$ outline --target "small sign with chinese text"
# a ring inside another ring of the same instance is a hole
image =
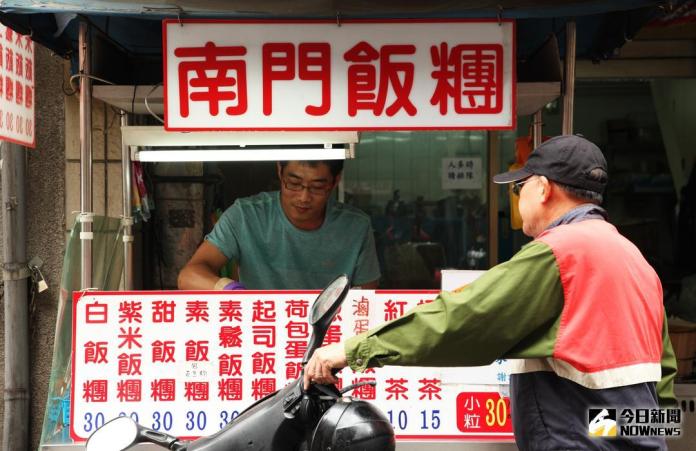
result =
[[[170,130],[335,130],[463,129],[511,129],[515,127],[515,69],[514,22],[509,20],[437,20],[345,21],[340,26],[328,21],[229,21],[165,20],[163,24],[165,79],[165,129]]]
[[[0,139],[33,148],[35,144],[35,118],[34,105],[35,101],[34,86],[34,44],[30,37],[16,32],[10,28],[0,24]]]
[[[289,291],[178,292],[88,292],[74,300],[73,364],[71,400],[71,437],[82,441],[106,421],[120,415],[128,415],[147,427],[178,436],[193,437],[214,434],[252,403],[277,390],[300,375],[301,362],[311,332],[305,317],[318,292]],[[339,372],[340,386],[376,380],[377,386],[365,385],[353,391],[352,396],[375,403],[392,422],[398,439],[453,440],[512,438],[510,431],[472,422],[482,411],[466,410],[459,393],[487,393],[476,399],[499,399],[498,388],[507,384],[509,369],[506,361],[500,359],[489,366],[472,368],[435,368],[395,367],[370,369],[359,374],[347,368]],[[350,290],[323,343],[335,343],[389,320],[396,319],[418,304],[432,302],[437,293],[430,291],[384,291]],[[503,406],[495,406],[503,419]]]
[[[442,158],[442,188],[445,190],[458,189],[482,189],[482,161],[480,157],[460,157],[456,158]]]

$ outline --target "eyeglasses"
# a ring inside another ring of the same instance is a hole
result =
[[[513,182],[512,189],[511,189],[514,194],[518,196],[519,196],[523,185],[528,182],[532,180],[531,176],[519,181]]]
[[[299,192],[303,191],[304,189],[308,190],[309,194],[314,195],[325,195],[331,190],[331,186],[326,184],[319,186],[305,185],[301,183],[283,179],[283,184],[286,189],[290,191]]]

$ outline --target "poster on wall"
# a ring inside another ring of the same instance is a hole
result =
[[[310,334],[307,315],[318,291],[173,292],[91,292],[76,294],[74,304],[73,359],[70,416],[70,431],[73,439],[82,441],[110,418],[127,415],[149,428],[188,438],[214,434],[248,406],[299,377]],[[507,389],[509,373],[507,361],[499,360],[488,366],[465,368],[433,368],[395,367],[370,369],[361,374],[346,368],[339,373],[340,386],[375,380],[376,385],[363,385],[351,393],[354,397],[375,403],[391,421],[398,440],[509,440],[513,438]],[[325,338],[324,344],[338,342],[388,320],[397,318],[416,305],[433,301],[438,293],[431,291],[387,291],[351,290]]]
[[[35,121],[34,60],[34,43],[28,35],[23,35],[4,25],[0,24],[0,140],[8,141],[28,147],[35,147]]]
[[[480,189],[483,187],[482,166],[482,159],[479,157],[458,157],[456,158],[442,158],[442,168],[441,177],[443,190],[468,189]]]
[[[342,22],[286,20],[256,22],[252,21],[192,20],[167,20],[163,21],[165,129],[173,131],[216,130],[342,130],[515,129],[515,22],[511,20],[351,20]]]

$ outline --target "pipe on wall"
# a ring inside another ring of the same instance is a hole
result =
[[[26,156],[24,148],[16,143],[0,142],[3,216],[3,274],[4,288],[3,297],[5,321],[4,339],[5,349],[4,374],[4,393],[3,450],[29,450],[29,409],[30,405],[29,368],[29,308],[27,279],[30,275],[26,260]]]

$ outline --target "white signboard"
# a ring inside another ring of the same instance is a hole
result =
[[[88,292],[74,301],[73,363],[70,431],[74,440],[83,440],[106,421],[120,415],[129,415],[145,426],[181,437],[194,437],[213,434],[252,403],[282,387],[300,375],[301,361],[311,331],[305,317],[318,292],[290,291],[176,292]],[[485,367],[459,369],[396,367],[371,369],[364,373],[356,373],[348,368],[339,373],[341,387],[365,380],[376,380],[377,386],[363,386],[353,392],[355,397],[374,402],[391,419],[398,439],[470,440],[483,438],[508,440],[512,438],[509,403],[498,391],[507,389],[508,365],[504,360]],[[375,291],[351,290],[325,338],[325,343],[337,342],[388,320],[396,318],[420,303],[433,301],[437,293],[430,291]]]
[[[165,20],[163,24],[164,57],[165,125],[166,130],[286,130],[515,129],[515,67],[514,20],[436,20],[344,21],[339,26],[333,21],[207,21],[193,20]]]
[[[35,119],[34,106],[35,102],[34,79],[34,44],[29,36],[21,35],[10,28],[0,24],[0,140],[8,141],[29,147],[35,147]]]
[[[442,188],[446,190],[455,189],[482,189],[482,159],[479,157],[459,157],[455,158],[442,158]]]

